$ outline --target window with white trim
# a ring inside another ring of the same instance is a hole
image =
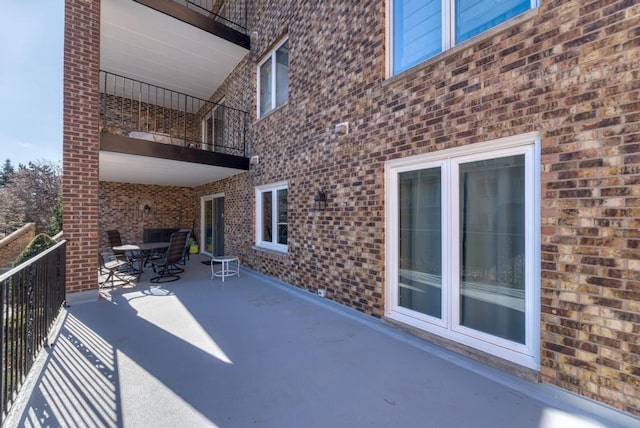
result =
[[[289,55],[288,40],[284,40],[263,59],[259,64],[257,68],[257,117],[259,118],[285,103],[288,99],[288,79]]]
[[[277,183],[256,187],[256,246],[282,252],[286,252],[288,248],[288,186],[286,182]]]
[[[537,133],[520,136],[388,162],[386,166],[387,268],[385,313],[388,317],[537,370],[539,363],[539,213],[539,145]]]
[[[392,33],[391,75],[397,74],[470,38],[537,6],[539,0],[388,0],[392,3],[390,12]]]

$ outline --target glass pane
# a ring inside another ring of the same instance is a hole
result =
[[[530,9],[531,0],[456,0],[456,44],[460,43],[507,20],[520,14]]]
[[[460,323],[467,327],[519,343],[525,344],[525,240],[524,229],[525,213],[524,154],[508,157],[462,164],[459,169],[460,187],[460,276]]]
[[[442,238],[441,221],[441,168],[423,169],[399,174],[399,255],[398,300],[400,306],[441,319],[442,283],[442,267],[441,242]]]
[[[393,73],[396,74],[416,64],[441,52],[442,48],[442,23],[441,0],[395,0],[393,15]]]
[[[273,219],[272,215],[273,211],[272,200],[272,191],[262,192],[262,241],[272,242],[272,236]]]
[[[276,51],[276,106],[279,106],[288,100],[288,40]]]
[[[280,244],[287,245],[288,237],[288,189],[282,189],[277,191],[278,207],[278,238],[277,243]]]
[[[260,107],[259,111],[261,116],[268,112],[272,109],[272,64],[272,60],[270,56],[260,67]]]
[[[204,201],[204,223],[205,233],[204,250],[208,253],[212,253],[213,249],[213,201],[209,200]]]

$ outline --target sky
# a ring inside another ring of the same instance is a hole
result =
[[[0,167],[8,157],[14,166],[32,161],[41,161],[62,162],[62,119],[63,109],[62,94],[63,64],[64,0],[2,0],[2,13],[0,13]]]

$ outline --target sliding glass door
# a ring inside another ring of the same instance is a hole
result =
[[[386,315],[390,317],[530,367],[537,367],[538,360],[539,317],[537,275],[539,260],[535,231],[539,222],[536,183],[536,135],[471,146],[467,151],[459,149],[387,163],[387,290]]]
[[[204,241],[200,243],[201,247],[201,252],[210,256],[214,256],[224,255],[224,194],[206,196],[201,199],[201,235]]]

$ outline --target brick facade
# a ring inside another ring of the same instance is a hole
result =
[[[191,188],[180,187],[158,186],[108,182],[102,181],[99,187],[100,218],[99,223],[99,245],[100,251],[106,251],[109,247],[106,231],[112,229],[118,229],[123,242],[142,242],[144,228],[193,228],[196,218],[196,208],[194,192]],[[140,205],[146,203],[151,207],[150,212],[146,213],[140,209]]]
[[[98,190],[99,170],[98,165],[99,143],[99,88],[98,84],[100,48],[100,0],[66,0],[65,6],[63,117],[63,218],[67,252],[66,291],[72,292],[96,289],[98,278],[96,259],[98,248]]]
[[[397,76],[385,80],[385,20],[383,2],[370,1],[341,3],[278,1],[264,1],[255,3],[250,29],[255,32],[246,75],[251,76],[254,91],[251,103],[253,154],[259,155],[260,163],[252,168],[249,179],[235,182],[248,193],[253,207],[253,186],[286,180],[289,185],[289,254],[281,256],[247,246],[239,250],[244,265],[311,291],[326,287],[327,297],[376,317],[384,315],[384,163],[388,160],[536,131],[541,135],[541,362],[542,380],[640,416],[640,350],[638,220],[639,123],[640,7],[626,1],[562,2],[541,0],[541,6]],[[260,120],[255,119],[255,66],[279,38],[289,36],[289,102]],[[237,230],[252,230],[255,214],[246,215],[247,207],[226,206],[226,218],[244,218],[247,224]],[[328,194],[329,208],[323,213],[310,210],[318,185]],[[351,134],[338,137],[333,131],[335,124],[348,120]]]
[[[254,33],[250,54],[211,97],[250,112],[249,153],[260,158],[249,172],[193,189],[170,189],[177,206],[190,200],[193,212],[180,213],[182,221],[195,218],[198,233],[200,224],[200,196],[225,194],[225,239],[228,253],[238,254],[243,265],[308,290],[327,289],[327,297],[375,317],[384,317],[385,271],[385,197],[384,167],[386,161],[531,132],[541,135],[540,323],[541,379],[640,417],[640,274],[639,231],[640,129],[640,5],[625,0],[577,1],[540,0],[540,7],[530,11],[392,78],[385,78],[385,9],[383,1],[335,2],[264,0],[251,3],[248,30]],[[72,239],[93,238],[93,246],[104,244],[93,214],[97,176],[97,119],[92,111],[82,111],[81,105],[95,105],[93,86],[73,90],[88,129],[68,130],[66,115],[80,114],[65,105],[65,185],[65,235]],[[288,253],[284,256],[254,248],[255,186],[288,181],[289,227]],[[257,121],[256,116],[256,65],[285,34],[289,39],[289,102]],[[166,190],[104,183],[99,191],[106,204],[100,222],[101,235],[111,219],[124,225],[126,238],[136,239],[134,206],[139,196],[160,194]],[[71,245],[69,290],[82,289],[75,263],[85,261]],[[79,62],[97,68],[97,60],[65,51],[65,68]],[[318,186],[328,194],[328,210],[320,212],[311,211]],[[349,121],[350,134],[339,136],[333,131],[336,124]],[[70,149],[87,146],[86,160]],[[74,16],[76,2],[67,2],[68,15]],[[87,34],[83,42],[97,42],[96,34]],[[117,199],[124,190],[131,200]],[[86,227],[82,235],[75,234],[80,226]]]

